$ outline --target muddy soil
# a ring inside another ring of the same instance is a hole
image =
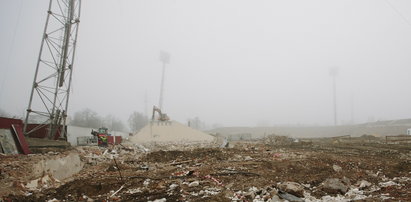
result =
[[[306,199],[324,199],[324,197],[336,197],[345,193],[335,193],[324,188],[324,181],[334,178],[341,179],[348,188],[361,192],[361,197],[350,196],[347,200],[366,201],[381,201],[385,200],[398,201],[411,201],[411,145],[395,144],[388,145],[383,142],[369,142],[353,141],[333,143],[317,141],[293,143],[285,145],[277,144],[268,144],[261,142],[237,142],[233,148],[183,148],[179,150],[163,151],[154,151],[131,156],[125,152],[112,159],[108,159],[97,163],[91,163],[69,182],[53,188],[27,192],[23,195],[10,195],[2,199],[20,201],[42,201],[54,199],[70,201],[105,200],[138,201],[153,201],[163,199],[170,201],[229,201],[233,200],[248,201],[257,198],[261,201],[268,200],[281,192],[280,183],[287,182],[295,182],[303,186],[304,191],[310,198],[305,195]],[[366,186],[360,185],[363,180],[370,184]],[[264,197],[257,197],[259,194]]]

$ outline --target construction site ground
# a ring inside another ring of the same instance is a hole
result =
[[[5,201],[148,201],[318,201],[411,201],[411,144],[386,144],[382,138],[360,138],[336,139],[329,138],[300,140],[276,139],[242,142],[230,142],[229,147],[222,148],[217,144],[179,145],[175,144],[146,146],[131,144],[106,148],[92,147],[77,147],[67,151],[51,152],[29,156],[1,156],[1,179],[0,183],[4,183],[0,197]],[[42,155],[64,155],[65,152],[77,152],[85,166],[80,172],[65,180],[59,181],[50,177],[40,183],[35,187],[29,187],[28,183],[33,180],[24,173],[29,172],[30,164],[35,162]]]

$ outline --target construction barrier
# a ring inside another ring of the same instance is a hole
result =
[[[95,136],[85,136],[81,137],[77,137],[77,145],[80,146],[87,146],[98,145],[98,138]],[[107,141],[109,145],[114,145],[121,144],[122,142],[122,137],[120,136],[107,136]]]
[[[98,144],[98,140],[96,136],[85,136],[83,137],[77,137],[77,145],[80,146],[92,145],[96,145]]]

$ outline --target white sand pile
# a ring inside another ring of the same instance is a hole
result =
[[[175,121],[168,121],[164,122],[158,121],[152,121],[143,128],[136,134],[129,139],[133,142],[136,143],[161,142],[212,142],[214,139],[214,137],[210,135],[205,133],[186,126]]]

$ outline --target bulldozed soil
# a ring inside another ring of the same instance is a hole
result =
[[[281,201],[286,199],[290,201],[407,201],[411,201],[411,144],[387,144],[379,139],[351,138],[347,140],[323,139],[314,139],[285,142],[259,141],[230,143],[231,148],[221,148],[215,144],[206,147],[186,146],[179,147],[174,145],[172,150],[167,150],[167,146],[144,149],[139,145],[120,146],[109,148],[87,147],[78,147],[81,158],[86,164],[82,171],[66,182],[40,187],[35,190],[26,190],[22,187],[20,192],[2,196],[3,200],[20,201],[90,201],[94,200],[123,201]]]

